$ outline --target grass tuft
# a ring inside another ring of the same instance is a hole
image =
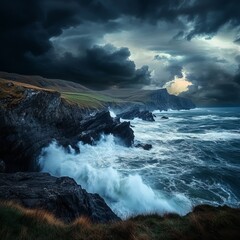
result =
[[[204,239],[208,240],[213,239],[221,240],[226,239],[231,240],[240,239],[240,209],[234,209],[227,207],[222,207],[200,206],[192,212],[187,215],[182,217],[175,214],[168,214],[161,216],[156,214],[137,216],[121,222],[105,224],[95,224],[85,217],[80,217],[70,224],[65,224],[57,219],[51,214],[45,211],[37,209],[27,209],[12,202],[2,202],[0,205],[0,239],[9,240],[21,239],[28,240],[32,239],[37,240],[50,240],[54,239],[61,240],[132,240],[153,240],[157,239],[172,240],[176,240],[181,239],[185,240],[198,239]]]

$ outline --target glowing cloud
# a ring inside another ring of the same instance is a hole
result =
[[[182,72],[183,76],[182,78],[175,77],[175,79],[165,84],[165,86],[170,94],[179,95],[180,93],[188,91],[188,87],[192,85],[193,84],[186,79],[186,74],[184,71]]]

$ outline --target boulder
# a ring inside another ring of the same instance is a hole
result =
[[[34,208],[46,210],[54,214],[59,219],[67,223],[74,221],[77,217],[84,216],[89,217],[93,222],[102,223],[121,220],[116,216],[101,197],[97,194],[92,194],[88,193],[72,179],[68,177],[61,177],[59,178],[51,176],[47,173],[33,173],[35,172],[24,173],[18,172],[20,173],[8,174],[0,173],[0,200],[13,201],[27,208]]]
[[[161,119],[168,119],[170,118],[166,116],[162,116]]]

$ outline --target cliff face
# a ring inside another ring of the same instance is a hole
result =
[[[196,107],[193,102],[189,99],[169,94],[167,89],[148,90],[138,90],[126,89],[124,92],[124,88],[120,90],[108,91],[106,93],[112,96],[116,95],[123,102],[114,103],[110,103],[110,106],[114,109],[119,113],[130,111],[137,108],[142,111],[165,110],[171,109],[176,110],[180,110],[184,109],[188,110]]]
[[[6,171],[10,172],[19,171],[26,171],[37,170],[37,166],[35,162],[40,153],[42,148],[46,146],[55,139],[60,144],[67,148],[70,144],[77,152],[81,151],[76,144],[80,141],[92,144],[99,139],[102,133],[108,134],[112,134],[120,138],[127,146],[131,146],[134,136],[129,123],[122,123],[111,118],[109,112],[106,111],[98,113],[94,116],[89,116],[88,110],[79,108],[77,105],[68,103],[67,101],[61,98],[60,93],[36,88],[26,87],[19,86],[10,82],[5,82],[1,84],[0,111],[0,155],[6,164]]]
[[[149,111],[150,110],[169,110],[167,109],[178,110],[184,109],[188,110],[196,107],[190,99],[188,99],[169,94],[166,89],[161,89],[153,91],[152,90],[149,94],[149,97],[147,101],[145,103]]]

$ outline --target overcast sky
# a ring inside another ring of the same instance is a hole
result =
[[[36,74],[51,78],[59,78],[74,81],[96,89],[100,89],[124,87],[154,89],[165,87],[172,93],[190,98],[198,105],[240,105],[240,0],[67,0],[0,0],[0,70],[25,74]]]

